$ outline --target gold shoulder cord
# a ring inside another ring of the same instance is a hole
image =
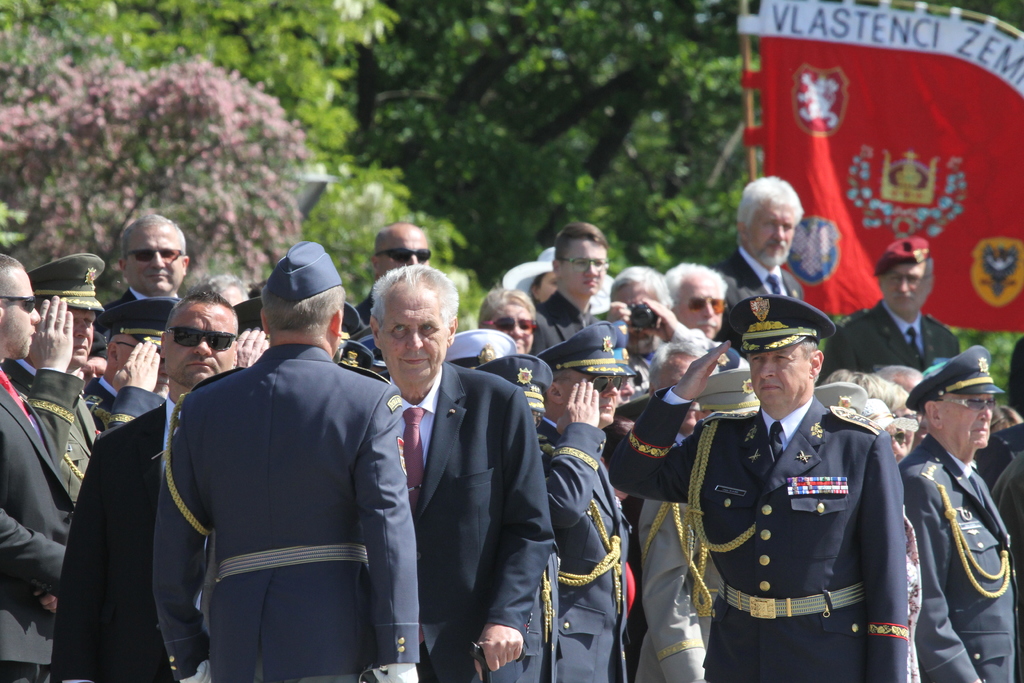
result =
[[[558,580],[560,584],[576,587],[587,585],[609,571],[613,569],[614,587],[618,612],[622,612],[622,567],[619,561],[621,556],[621,542],[618,536],[609,537],[596,501],[592,499],[588,511],[608,554],[594,568],[588,575],[571,574],[566,572],[559,571]]]
[[[687,547],[682,517],[680,510],[680,504],[667,502],[663,502],[653,522],[649,533],[645,540],[642,550],[641,567],[645,566],[649,551],[655,537],[669,513],[672,513],[675,526],[680,543],[684,553],[689,558],[692,554],[691,550]]]
[[[713,421],[705,424],[698,446],[696,459],[693,466],[688,494],[689,505],[682,522],[687,532],[687,542],[684,547],[696,548],[696,563],[691,558],[690,571],[694,578],[694,589],[693,602],[699,616],[706,617],[711,615],[712,601],[710,592],[703,580],[709,552],[728,552],[740,546],[753,536],[756,529],[756,522],[729,543],[713,544],[708,540],[703,523],[703,512],[701,508],[700,497],[712,443],[719,421]]]
[[[189,509],[179,494],[174,481],[172,471],[172,456],[171,441],[179,423],[179,414],[188,393],[181,395],[172,412],[169,425],[167,442],[164,454],[164,466],[168,488],[173,501],[183,516],[196,531],[204,536],[208,536],[211,531],[202,525]]]
[[[936,482],[944,507],[944,515],[951,524],[953,538],[962,564],[969,580],[977,592],[987,598],[993,599],[1001,597],[1008,589],[1010,582],[1011,574],[1009,568],[1009,553],[1005,549],[1000,551],[1001,565],[999,572],[995,574],[990,574],[984,571],[967,547],[967,542],[957,520],[957,511],[951,504],[945,486]],[[1004,580],[1001,588],[995,592],[991,592],[984,589],[975,577],[975,572],[985,578],[991,580]]]
[[[550,642],[554,618],[553,599],[552,587],[548,577],[546,567],[545,571],[542,575],[542,597],[544,621],[544,642]]]

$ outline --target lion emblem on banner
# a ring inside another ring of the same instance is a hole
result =
[[[949,223],[963,213],[967,190],[966,176],[961,169],[962,158],[952,156],[943,164],[939,156],[923,157],[913,150],[908,150],[897,156],[884,149],[882,153],[882,161],[878,181],[874,180],[875,150],[865,144],[859,153],[853,157],[849,168],[847,197],[862,214],[862,226],[868,229],[888,227],[898,240],[922,231],[929,238],[939,236]],[[944,169],[946,178],[941,177]]]
[[[1020,293],[1024,284],[1024,242],[1018,239],[1003,237],[994,237],[980,240],[972,251],[973,261],[970,274],[972,283],[979,296],[988,304],[995,307],[1003,307],[1013,301]]]
[[[819,216],[806,216],[797,226],[795,230],[788,263],[794,275],[807,284],[817,285],[830,278],[836,271],[840,258],[839,242],[841,234],[835,222]]]
[[[820,69],[804,64],[794,73],[793,101],[796,123],[806,132],[815,136],[829,136],[836,132],[842,123],[847,109],[849,80],[839,67]]]

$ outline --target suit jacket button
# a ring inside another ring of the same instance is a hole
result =
[[[416,559],[419,560],[421,559],[421,554],[422,553],[418,552],[416,554]]]

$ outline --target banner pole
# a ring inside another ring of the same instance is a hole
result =
[[[752,129],[756,124],[754,108],[754,89],[744,87],[743,93],[744,120],[746,129]],[[752,62],[750,35],[742,34],[739,37],[743,73],[750,72]],[[751,182],[758,177],[756,146],[746,146],[748,175]],[[747,16],[749,12],[749,0],[740,0],[739,9],[740,16]]]

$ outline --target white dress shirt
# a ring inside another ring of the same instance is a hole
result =
[[[905,341],[909,344],[908,330],[913,328],[915,332],[915,342],[919,353],[923,358],[924,352],[922,334],[922,317],[919,311],[914,323],[909,323],[894,313],[887,303],[883,299],[882,305],[899,329]]]
[[[741,245],[739,251],[741,255],[758,277],[766,290],[771,291],[770,287],[767,280],[769,275],[773,275],[778,278],[779,286],[783,290],[783,294],[788,296],[789,294],[782,276],[782,271],[779,266],[775,266],[772,270],[768,270],[748,253]]]

